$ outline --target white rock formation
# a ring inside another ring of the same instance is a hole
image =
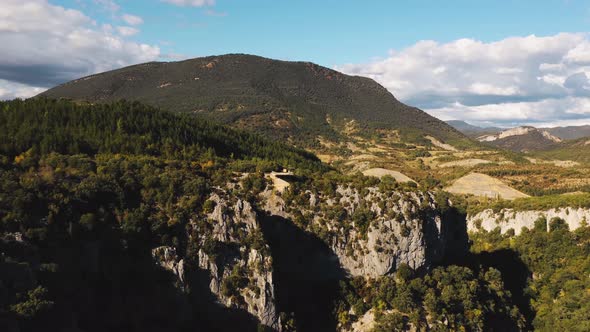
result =
[[[512,228],[516,235],[520,234],[523,228],[533,229],[535,222],[540,218],[545,218],[547,222],[547,230],[549,227],[548,223],[554,218],[561,218],[566,222],[570,230],[574,230],[580,227],[584,223],[590,222],[590,209],[580,208],[560,208],[558,209],[552,209],[545,211],[515,211],[511,209],[504,209],[497,213],[495,213],[490,209],[485,210],[477,214],[468,216],[467,223],[469,232],[476,232],[481,230],[492,231],[499,226],[501,233],[505,233]]]

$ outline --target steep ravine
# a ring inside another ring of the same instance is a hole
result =
[[[206,223],[195,222],[188,235],[190,241],[198,247],[198,268],[205,276],[205,281],[220,306],[244,311],[254,316],[263,326],[279,331],[293,320],[298,331],[336,331],[337,327],[333,312],[334,300],[338,293],[339,281],[351,276],[379,277],[394,272],[400,264],[405,264],[418,271],[425,271],[442,260],[447,252],[463,246],[456,245],[465,240],[464,222],[446,219],[439,210],[433,195],[428,193],[381,192],[375,187],[362,192],[348,187],[339,187],[335,196],[306,192],[305,204],[288,201],[272,190],[261,193],[261,201],[254,205],[219,189],[208,198],[216,206],[206,217]],[[174,248],[156,248],[152,254],[159,264],[176,275],[177,287],[183,291],[191,288],[185,283],[187,269]],[[337,207],[347,210],[346,215],[355,216],[362,209],[370,219],[348,218],[330,219],[330,211]],[[308,221],[301,225],[302,215]],[[361,219],[364,225],[355,225]]]

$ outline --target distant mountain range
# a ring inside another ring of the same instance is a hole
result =
[[[192,113],[240,128],[259,132],[276,139],[287,140],[300,145],[312,145],[319,136],[334,140],[347,136],[352,130],[363,135],[374,135],[383,130],[395,129],[408,139],[430,135],[447,142],[463,142],[469,144],[469,139],[452,127],[416,108],[401,103],[385,88],[369,78],[351,76],[308,62],[291,62],[274,60],[250,55],[235,54],[200,58],[177,62],[153,62],[128,67],[71,81],[44,92],[42,96],[72,99],[76,101],[107,102],[123,99],[143,102],[170,111]]]
[[[585,137],[590,137],[590,125],[584,125],[580,126],[553,127],[551,128],[543,127],[539,127],[539,129],[559,138],[563,140],[579,139]],[[450,120],[445,122],[468,136],[481,136],[481,133],[491,133],[489,134],[498,133],[507,130],[506,128],[492,127],[482,127],[470,124],[461,120]]]
[[[463,121],[454,120],[446,122],[465,134],[480,141],[502,148],[523,152],[542,151],[556,149],[570,144],[563,141],[580,139],[586,137],[590,137],[590,126],[577,126],[546,128],[537,128],[530,126],[524,126],[507,129],[492,127],[485,128],[473,125]]]

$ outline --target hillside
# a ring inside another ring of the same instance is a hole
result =
[[[83,78],[63,84],[45,92],[41,96],[89,101],[93,103],[113,101],[123,99],[141,101],[167,110],[201,115],[246,129],[252,129],[275,138],[290,139],[297,143],[309,146],[315,144],[318,136],[338,141],[342,133],[357,130],[368,136],[375,135],[382,129],[396,129],[410,141],[427,133],[441,140],[458,144],[469,144],[468,140],[460,133],[443,122],[416,108],[408,106],[400,102],[382,86],[368,78],[348,76],[330,69],[306,62],[290,62],[273,60],[255,56],[235,54],[200,58],[177,62],[156,62],[141,64]]]
[[[568,140],[577,139],[585,137],[590,137],[590,125],[584,125],[582,126],[574,126],[560,127],[546,128],[542,128],[542,130],[546,131],[564,140]]]
[[[505,130],[496,134],[488,135],[484,135],[477,138],[479,141],[488,143],[494,146],[518,152],[527,152],[548,149],[559,146],[557,145],[563,141],[560,138],[556,137],[545,131],[532,127],[524,126]]]
[[[546,158],[551,158],[561,160],[570,160],[578,162],[586,163],[590,163],[590,138],[581,138],[580,139],[567,141],[553,148],[542,151],[538,151],[535,155],[540,156]]]
[[[192,160],[204,157],[213,159],[217,158],[255,160],[273,160],[282,163],[274,168],[295,167],[309,171],[318,170],[324,167],[314,155],[281,143],[269,141],[255,134],[234,130],[193,117],[165,112],[141,104],[122,101],[110,104],[96,105],[75,104],[65,101],[38,99],[0,103],[0,154],[10,158],[55,152],[66,154],[84,154],[91,155],[109,153],[148,155],[168,158]]]

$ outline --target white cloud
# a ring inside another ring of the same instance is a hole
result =
[[[45,0],[2,0],[0,15],[0,44],[11,47],[0,47],[0,79],[36,87],[47,87],[83,76],[141,62],[153,61],[159,57],[160,49],[156,46],[128,41],[121,35],[129,35],[133,28],[127,27],[121,31],[121,26],[116,29],[107,24],[98,25],[95,21],[78,10],[68,9],[50,4]]]
[[[120,35],[125,36],[131,36],[136,34],[140,31],[136,28],[127,26],[118,26],[117,29]]]
[[[513,126],[522,124],[540,126],[549,126],[556,125],[560,123],[577,123],[581,124],[590,121],[590,99],[582,97],[567,97],[558,99],[554,98],[531,102],[514,102],[468,106],[459,103],[455,103],[441,108],[427,109],[429,113],[443,120],[462,119],[471,123],[492,124],[503,126]]]
[[[129,25],[133,25],[133,26],[142,24],[143,23],[143,19],[141,17],[133,15],[128,14],[124,14],[121,18]]]
[[[477,95],[487,95],[508,96],[515,95],[519,93],[518,88],[514,86],[502,87],[498,87],[490,84],[484,83],[473,83],[468,89],[468,91]]]
[[[46,88],[30,86],[28,85],[16,83],[0,79],[0,100],[5,100],[17,98],[26,98],[31,97],[40,93],[46,90]]]
[[[529,36],[508,38],[493,42],[483,42],[471,39],[461,39],[446,43],[431,41],[421,41],[402,50],[390,51],[388,57],[361,64],[346,64],[335,68],[346,73],[370,77],[382,84],[403,101],[427,110],[433,110],[432,114],[458,119],[483,121],[488,118],[500,123],[548,120],[542,108],[551,106],[550,116],[553,122],[568,119],[571,108],[578,105],[590,106],[581,102],[590,96],[590,35],[583,33],[562,33],[546,37]],[[481,112],[478,116],[474,111]]]
[[[215,4],[215,0],[163,0],[161,1],[165,2],[179,6],[190,6],[199,7],[208,6],[212,6]]]

